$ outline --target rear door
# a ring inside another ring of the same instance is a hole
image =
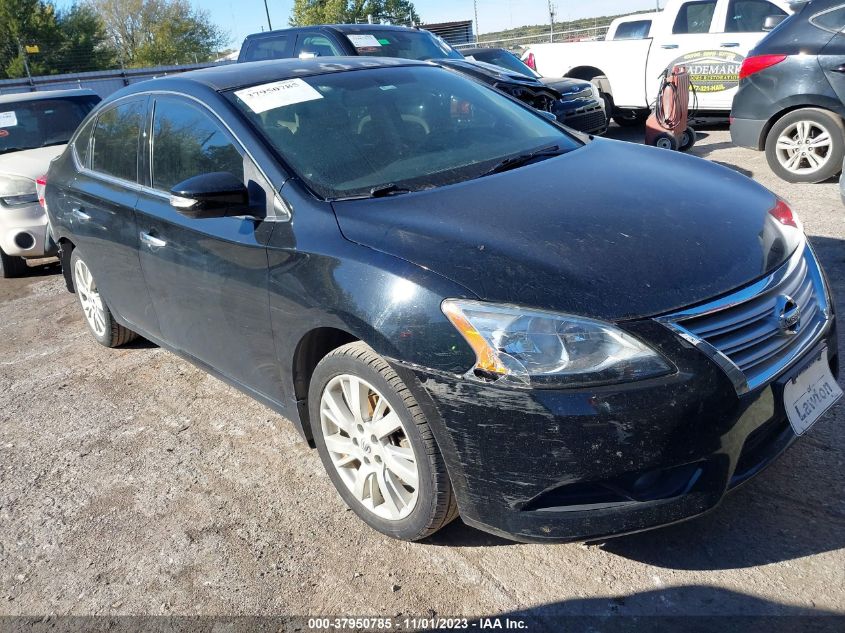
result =
[[[784,8],[768,0],[688,0],[678,5],[678,11],[674,16],[664,15],[649,58],[647,74],[648,97],[651,103],[656,99],[660,73],[676,64],[688,67],[698,100],[698,108],[702,110],[729,111],[738,85],[738,71],[746,55],[764,35],[762,28],[766,15],[786,15]]]
[[[138,253],[138,234],[134,213],[140,187],[138,181],[139,145],[148,99],[144,96],[119,101],[116,105],[101,112],[93,124],[93,134],[80,136],[74,147],[78,169],[62,200],[63,221],[70,225],[76,246],[80,250],[112,312],[120,316],[133,329],[143,334],[158,335],[158,323],[142,275]]]
[[[267,242],[273,223],[243,217],[192,219],[179,214],[169,203],[169,192],[175,184],[193,176],[215,172],[230,172],[247,183],[259,215],[266,215],[268,202],[272,206],[273,192],[223,123],[199,103],[180,97],[156,96],[149,136],[148,187],[141,193],[136,207],[142,267],[160,323],[163,340],[177,349],[185,352],[226,376],[272,399],[279,399],[281,381],[276,360],[269,316]]]
[[[845,104],[845,32],[845,3],[810,17],[811,28],[816,28],[830,33],[831,39],[819,55],[819,63],[828,81],[842,103]],[[840,114],[844,113],[840,109]]]

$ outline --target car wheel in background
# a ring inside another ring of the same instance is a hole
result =
[[[137,338],[137,334],[116,322],[105,302],[101,296],[95,280],[83,257],[78,249],[74,249],[71,258],[71,268],[75,290],[90,330],[96,340],[101,344],[107,347],[116,347],[128,343]]]
[[[28,271],[28,267],[24,258],[6,254],[1,248],[0,251],[0,278],[14,278],[22,276]]]
[[[309,391],[310,424],[320,457],[335,487],[348,506],[366,523],[383,534],[402,540],[415,541],[429,536],[457,517],[457,507],[445,465],[423,413],[411,393],[385,360],[363,342],[355,342],[334,350],[319,363],[313,374]]]
[[[623,127],[635,127],[644,125],[650,114],[650,112],[646,110],[635,110],[615,109],[613,112],[613,120],[619,125]]]
[[[841,171],[845,149],[845,128],[840,117],[825,110],[810,108],[791,111],[776,122],[767,135],[765,149],[767,160],[772,170],[782,179],[794,183],[817,183],[830,179]]]

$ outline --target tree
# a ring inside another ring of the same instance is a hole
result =
[[[411,0],[294,0],[294,5],[289,22],[291,26],[302,26],[318,24],[347,23],[366,22],[370,15],[375,23],[406,24],[419,23],[420,19]]]
[[[100,15],[108,35],[121,63],[126,66],[136,66],[172,64],[206,61],[218,50],[227,44],[231,37],[211,21],[207,11],[193,8],[187,0],[90,0],[90,4]]]
[[[26,75],[25,67],[28,62],[32,75],[49,73],[50,67],[44,58],[37,57],[30,59],[25,52],[25,46],[37,45],[40,51],[42,45],[47,50],[57,46],[60,39],[55,13],[53,6],[38,0],[0,0],[0,74],[10,77],[20,77]]]

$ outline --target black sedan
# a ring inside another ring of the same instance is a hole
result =
[[[46,202],[69,290],[75,291],[94,339],[108,347],[120,346],[140,335],[180,355],[288,418],[316,448],[340,496],[366,523],[392,537],[413,540],[428,536],[458,516],[484,530],[527,541],[560,541],[617,535],[686,519],[713,508],[728,490],[762,470],[841,397],[833,308],[823,274],[794,214],[771,192],[728,169],[694,158],[630,144],[579,137],[525,105],[470,79],[424,62],[358,57],[265,62],[221,67],[135,84],[111,96],[89,116],[47,175]]]

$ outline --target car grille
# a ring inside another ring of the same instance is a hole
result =
[[[826,330],[830,316],[828,298],[820,268],[811,247],[804,246],[775,272],[745,289],[707,304],[657,319],[707,354],[725,370],[739,393],[752,390],[772,380],[819,340]],[[792,329],[780,318],[795,305],[800,311],[800,320]]]
[[[577,110],[571,113],[566,113],[559,119],[561,123],[579,131],[589,133],[593,133],[603,131],[607,128],[607,117],[601,106],[596,106],[592,108]]]

